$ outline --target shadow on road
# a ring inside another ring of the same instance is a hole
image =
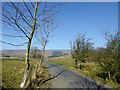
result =
[[[49,81],[57,77],[62,74],[65,70],[62,71],[57,74],[58,75],[53,76],[50,78],[43,81],[37,84],[39,84],[41,83],[41,85],[48,81]]]
[[[113,90],[115,89],[105,86],[105,82],[101,83],[103,82],[99,83],[97,83],[94,79],[90,80],[89,80],[85,78],[84,80],[80,81],[80,80],[73,82],[69,83],[70,86],[75,86],[73,87],[79,86],[83,86],[81,87],[86,89],[84,90]]]

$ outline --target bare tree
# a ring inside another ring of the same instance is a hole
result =
[[[37,30],[41,30],[41,32],[42,32],[41,28],[45,27],[41,25],[43,25],[43,23],[48,22],[49,19],[54,16],[54,8],[55,8],[53,4],[53,6],[49,5],[46,4],[48,3],[44,3],[38,2],[38,0],[35,1],[37,2],[7,2],[3,3],[2,9],[2,13],[1,13],[3,17],[2,20],[2,22],[10,28],[9,30],[13,30],[13,34],[15,32],[19,33],[17,35],[3,34],[4,36],[11,37],[22,38],[26,41],[24,38],[28,39],[26,40],[28,41],[24,43],[19,45],[17,44],[16,44],[9,42],[1,41],[5,44],[9,44],[15,46],[21,46],[27,43],[26,55],[25,64],[25,70],[24,74],[23,81],[20,86],[21,87],[27,87],[30,82],[31,78],[30,74],[31,72],[31,68],[32,68],[30,64],[30,58],[29,60],[30,54],[30,49],[32,41],[32,40],[34,37],[35,31]],[[46,45],[47,41],[46,40],[44,44]],[[44,30],[43,32],[45,32]]]
[[[57,26],[55,22],[54,18],[49,18],[46,22],[46,19],[44,19],[44,23],[43,24],[44,28],[41,30],[44,30],[37,33],[40,33],[36,35],[37,40],[38,42],[41,46],[41,57],[38,62],[36,66],[36,76],[38,73],[39,72],[43,70],[39,70],[43,68],[41,66],[45,56],[44,54],[45,54],[46,45],[47,45],[50,38],[51,34],[55,29]]]

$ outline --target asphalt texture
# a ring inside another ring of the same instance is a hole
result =
[[[59,65],[48,62],[43,62],[43,64],[47,67],[50,74],[51,74],[51,78],[50,81],[51,79],[52,88],[70,88],[68,89],[73,88],[84,89],[91,90],[89,89],[94,90],[92,89],[97,90],[115,90],[101,83],[97,82],[96,81],[85,76],[77,73],[75,72],[60,66]]]

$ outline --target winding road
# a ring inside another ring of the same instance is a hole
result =
[[[107,90],[111,88],[103,84],[101,84],[99,83],[94,80],[87,77],[79,74],[63,67],[59,66],[59,65],[48,62],[43,62],[43,63],[48,69],[49,73],[50,73],[52,78],[51,79],[52,88],[86,88],[90,89],[90,88],[98,90],[102,88],[103,89],[104,87],[104,90]]]

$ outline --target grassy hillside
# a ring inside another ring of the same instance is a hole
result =
[[[120,85],[115,82],[114,82],[111,80],[104,80],[97,76],[97,75],[100,71],[100,66],[96,63],[93,62],[89,63],[91,62],[87,63],[82,63],[83,68],[81,69],[76,69],[74,66],[75,62],[74,61],[71,57],[71,55],[65,55],[67,56],[63,56],[51,58],[48,59],[49,63],[50,62],[63,66],[76,72],[87,76],[96,80],[102,83],[105,83],[110,86],[116,88],[120,87]]]

